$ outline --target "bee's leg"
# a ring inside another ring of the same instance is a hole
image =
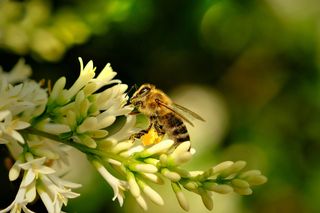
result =
[[[157,132],[159,136],[163,136],[165,133],[165,131],[164,131],[162,126],[159,122],[157,118],[157,116],[151,116],[150,118],[151,126],[153,126],[156,131]]]
[[[141,132],[135,133],[134,134],[130,136],[130,140],[139,139],[144,135],[147,134],[153,125],[153,123],[151,122],[147,129],[143,130],[139,131]]]
[[[146,130],[141,130],[140,132],[132,134],[130,137],[130,140],[139,139],[144,135],[148,133],[148,131]]]
[[[155,130],[157,131],[158,135],[162,137],[163,136],[165,135],[165,131],[163,130],[163,126],[158,123],[155,123],[154,126]]]

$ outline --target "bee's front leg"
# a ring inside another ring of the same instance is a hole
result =
[[[132,134],[130,137],[130,140],[140,139],[142,136],[148,133],[148,130],[141,130],[140,132]]]
[[[143,135],[147,134],[152,127],[153,126],[153,122],[152,124],[151,122],[147,129],[143,130],[140,131],[140,132],[132,134],[129,139],[134,141],[136,139],[140,139]]]

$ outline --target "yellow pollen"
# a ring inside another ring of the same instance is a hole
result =
[[[156,130],[152,127],[148,132],[148,133],[142,136],[141,139],[142,144],[145,146],[151,145],[159,143],[162,139],[162,136],[159,136]]]

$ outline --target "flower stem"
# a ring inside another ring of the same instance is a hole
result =
[[[111,158],[123,162],[125,159],[118,155],[108,152],[101,151],[96,149],[90,148],[82,144],[78,143],[75,142],[69,139],[61,139],[59,136],[48,133],[34,128],[28,128],[20,131],[23,132],[21,133],[28,134],[36,135],[50,139],[54,141],[62,143],[73,147],[86,154],[96,158]]]

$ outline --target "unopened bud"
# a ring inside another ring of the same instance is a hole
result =
[[[131,194],[135,197],[136,197],[136,198],[140,196],[140,189],[136,181],[134,174],[128,171],[127,174],[127,178]]]
[[[199,189],[199,193],[205,206],[208,210],[212,210],[213,208],[213,201],[211,196],[209,192],[205,190],[201,189]]]
[[[246,182],[247,180],[249,184],[253,186],[255,185],[259,185],[263,184],[267,182],[267,177],[266,177],[262,175],[256,175],[258,176],[253,176],[246,178]]]
[[[230,186],[226,184],[219,184],[212,182],[205,182],[203,186],[205,189],[216,192],[221,194],[225,194],[229,193],[233,191],[233,188]]]
[[[238,193],[240,195],[248,195],[252,194],[252,189],[250,188],[234,188],[234,192]]]
[[[178,199],[179,204],[183,210],[184,209],[185,211],[189,211],[189,204],[182,191],[180,186],[179,185],[179,184],[172,182],[171,184],[174,191],[176,195],[177,201]]]
[[[161,173],[166,177],[172,181],[175,182],[179,181],[181,178],[181,177],[178,173],[171,171],[166,168],[165,168],[161,170]]]
[[[233,179],[231,182],[231,183],[234,187],[241,188],[246,188],[250,187],[249,183],[247,181],[239,179]]]
[[[158,171],[157,167],[153,166],[155,165],[147,164],[133,164],[129,165],[129,168],[133,171],[141,172],[152,173],[156,173]]]

